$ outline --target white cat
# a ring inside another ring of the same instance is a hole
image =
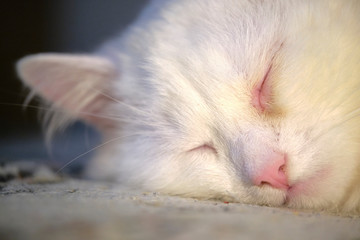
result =
[[[151,3],[136,22],[122,35],[106,43],[91,55],[42,54],[26,57],[17,64],[18,74],[30,88],[52,105],[55,114],[49,114],[49,134],[74,119],[81,119],[96,126],[104,135],[104,143],[98,147],[98,154],[88,168],[88,175],[94,178],[110,179],[170,194],[203,198],[216,198],[228,201],[275,206],[283,206],[355,213],[360,212],[360,2],[355,0],[276,0],[272,1],[254,0],[158,0]]]

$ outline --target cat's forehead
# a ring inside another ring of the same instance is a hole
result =
[[[282,5],[278,2],[262,4],[256,1],[230,1],[234,7],[230,9],[223,6],[227,5],[219,1],[207,1],[212,7],[202,8],[203,1],[195,1],[194,3],[181,6],[172,6],[167,10],[173,14],[163,13],[163,25],[153,30],[154,40],[150,48],[150,58],[157,67],[166,73],[177,72],[184,74],[186,78],[195,78],[199,80],[206,78],[206,82],[219,80],[222,82],[236,78],[244,78],[256,71],[262,71],[265,66],[283,41],[284,29],[284,13]],[[182,18],[173,16],[183,16]]]

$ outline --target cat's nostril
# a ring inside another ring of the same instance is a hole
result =
[[[269,164],[265,166],[262,170],[258,172],[253,180],[254,185],[259,186],[268,185],[274,188],[286,190],[290,187],[289,186],[287,176],[285,171],[286,169],[286,165],[285,161],[286,161],[285,155],[277,153],[273,154],[272,154],[270,158],[267,162],[271,162]]]
[[[270,183],[265,181],[261,181],[260,184],[261,185],[272,185]]]

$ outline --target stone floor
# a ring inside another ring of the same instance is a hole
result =
[[[134,189],[129,189],[112,183],[98,182],[68,178],[55,178],[51,181],[44,181],[40,177],[21,180],[11,180],[0,184],[0,240],[15,239],[71,239],[145,239],[149,240],[168,239],[180,240],[185,239],[337,239],[360,239],[360,217],[348,217],[332,216],[327,214],[304,212],[288,209],[284,209],[211,201],[203,201],[192,199],[168,196],[153,192],[146,192]],[[38,176],[45,176],[49,173],[45,170]]]

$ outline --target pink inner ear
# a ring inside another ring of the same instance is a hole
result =
[[[38,94],[54,106],[64,111],[70,116],[82,119],[99,127],[105,127],[111,125],[111,118],[102,115],[107,107],[114,99],[108,95],[110,82],[116,77],[118,73],[112,62],[102,57],[97,56],[85,55],[49,54],[37,54],[39,55],[27,56],[18,62],[17,68],[20,78]]]
[[[270,71],[271,71],[272,65],[270,65],[264,77],[255,87],[252,92],[252,99],[251,103],[258,111],[263,112],[268,108],[268,104],[270,100],[271,96],[271,87],[269,75]]]

